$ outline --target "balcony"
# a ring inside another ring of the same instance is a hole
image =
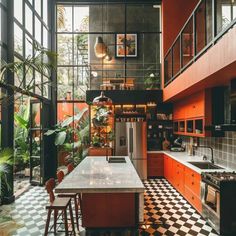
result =
[[[215,44],[219,44],[224,35],[229,32],[229,30],[233,28],[236,22],[236,2],[230,1],[201,0],[183,27],[170,48],[164,58],[164,86],[165,88],[173,82],[177,77],[181,79],[183,86],[186,86],[182,90],[186,89],[193,84],[200,81],[200,76],[203,79],[217,72],[217,70],[224,68],[231,63],[236,60],[236,56],[232,58],[233,50],[231,52],[230,47],[233,48],[234,46],[232,39],[234,34],[232,32],[229,39],[228,36],[221,44],[221,48],[218,47],[218,50],[213,50]],[[190,71],[189,67],[194,64],[196,68]],[[211,62],[214,62],[216,68],[212,69]],[[228,44],[229,46],[226,51],[223,46]],[[220,56],[224,57],[224,61],[220,60]],[[198,76],[198,79],[194,80],[194,76]],[[202,70],[209,71],[209,74],[204,72]],[[166,95],[167,99],[172,95]],[[193,73],[197,71],[199,75]],[[220,62],[216,62],[218,58]],[[201,56],[201,63],[199,59]],[[176,93],[181,91],[179,89]],[[205,59],[203,55],[203,54],[205,54]],[[219,53],[221,49],[221,54]]]

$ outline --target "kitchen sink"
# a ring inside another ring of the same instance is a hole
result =
[[[216,165],[209,162],[187,162],[201,169],[225,169],[221,167]]]
[[[108,157],[108,163],[126,163],[125,157]]]

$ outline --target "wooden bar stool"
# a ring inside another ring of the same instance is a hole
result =
[[[46,182],[45,186],[47,191],[49,195],[50,205],[47,205],[46,208],[48,212],[46,223],[44,236],[48,235],[50,222],[51,214],[53,210],[54,214],[54,223],[50,229],[53,227],[54,229],[54,234],[56,234],[57,226],[57,221],[61,215],[64,221],[65,229],[65,235],[68,236],[69,234],[68,225],[67,210],[69,210],[71,223],[72,225],[72,230],[70,235],[75,235],[75,230],[73,218],[73,214],[71,204],[71,199],[69,198],[59,198],[58,196],[56,199],[53,190],[55,187],[55,180],[52,178]]]
[[[66,197],[64,198],[69,198],[73,199],[75,206],[75,210],[76,222],[77,228],[79,231],[79,212],[80,200],[78,202],[77,195],[80,198],[80,195],[76,193],[65,193],[61,194],[58,194],[57,196],[62,198]],[[61,183],[64,177],[64,172],[61,170],[57,172],[57,178],[59,183]]]

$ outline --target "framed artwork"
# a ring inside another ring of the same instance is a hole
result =
[[[137,57],[137,34],[116,34],[116,57],[119,58],[125,57],[125,56],[130,58],[135,57]]]
[[[187,33],[183,33],[182,38],[182,44],[183,56],[193,56],[193,38],[192,34]]]

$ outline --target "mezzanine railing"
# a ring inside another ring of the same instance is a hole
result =
[[[236,24],[236,1],[228,0],[220,1],[222,0],[201,0],[196,7],[176,38],[170,49],[167,52],[164,59],[164,85],[165,87],[169,84],[204,53],[220,39],[226,32]]]

